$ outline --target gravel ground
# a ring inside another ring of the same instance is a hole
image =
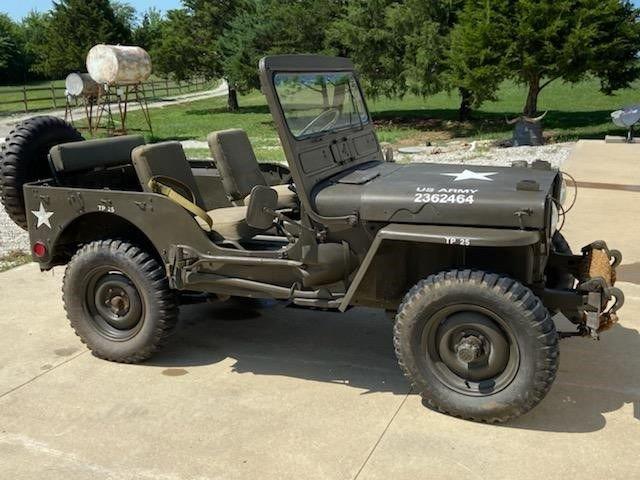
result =
[[[490,142],[475,142],[470,144],[461,142],[451,142],[443,146],[429,147],[415,147],[411,149],[417,152],[412,154],[395,152],[396,161],[412,162],[448,163],[470,165],[485,165],[508,166],[514,161],[523,160],[530,162],[537,160],[545,160],[551,162],[552,166],[559,168],[568,157],[574,143],[565,143],[548,145],[541,147],[529,147],[503,148],[495,146]],[[2,207],[0,207],[0,257],[17,250],[29,251],[28,235],[10,220]]]
[[[5,212],[4,208],[0,206],[0,258],[14,251],[29,251],[30,247],[27,233],[23,230],[15,225]]]
[[[544,160],[550,162],[554,168],[560,168],[568,157],[575,143],[564,143],[552,144],[539,147],[519,147],[505,148],[497,145],[492,141],[467,143],[455,141],[442,146],[416,147],[409,148],[417,153],[401,153],[405,151],[403,147],[393,156],[397,161],[406,162],[451,163],[455,164],[509,166],[512,162],[524,160],[530,163],[536,160]]]

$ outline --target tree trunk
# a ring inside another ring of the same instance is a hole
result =
[[[323,106],[325,109],[329,107],[329,96],[326,83],[323,82],[322,87],[321,85],[321,90],[323,101]]]
[[[540,79],[536,77],[529,81],[529,88],[526,103],[524,109],[523,114],[528,117],[535,117],[537,113],[537,107],[538,97],[541,89],[540,86]]]
[[[228,86],[228,100],[227,105],[228,111],[233,112],[238,111],[239,107],[236,87],[230,84]]]
[[[458,115],[460,121],[466,121],[470,119],[471,115],[471,98],[472,94],[467,88],[459,88],[459,93],[461,100]]]

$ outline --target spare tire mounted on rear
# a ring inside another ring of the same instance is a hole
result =
[[[59,118],[51,116],[38,116],[26,120],[18,124],[9,134],[0,150],[0,200],[10,218],[23,229],[27,229],[27,219],[23,191],[23,184],[52,177],[52,172],[47,157],[50,149],[54,146],[59,144],[84,140],[81,134],[70,124]]]

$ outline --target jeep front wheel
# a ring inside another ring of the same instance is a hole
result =
[[[444,413],[471,420],[494,423],[506,421],[524,414],[540,402],[550,389],[558,368],[558,338],[552,319],[540,300],[527,288],[511,278],[483,272],[467,270],[461,271],[454,270],[431,276],[417,284],[406,296],[398,312],[394,329],[394,346],[401,367],[428,406]]]
[[[63,299],[68,318],[73,329],[95,356],[115,362],[134,363],[147,359],[165,342],[177,323],[178,311],[176,295],[170,289],[163,267],[155,258],[138,247],[120,240],[103,240],[87,244],[77,252],[67,266],[63,282]]]

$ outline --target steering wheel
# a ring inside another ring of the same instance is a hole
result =
[[[331,115],[331,118],[326,121],[319,130],[322,130],[333,125],[337,120],[340,114],[340,110],[335,107],[330,107],[322,112],[312,120],[299,132],[298,136],[304,135],[310,128],[314,126],[318,123],[325,117]]]

